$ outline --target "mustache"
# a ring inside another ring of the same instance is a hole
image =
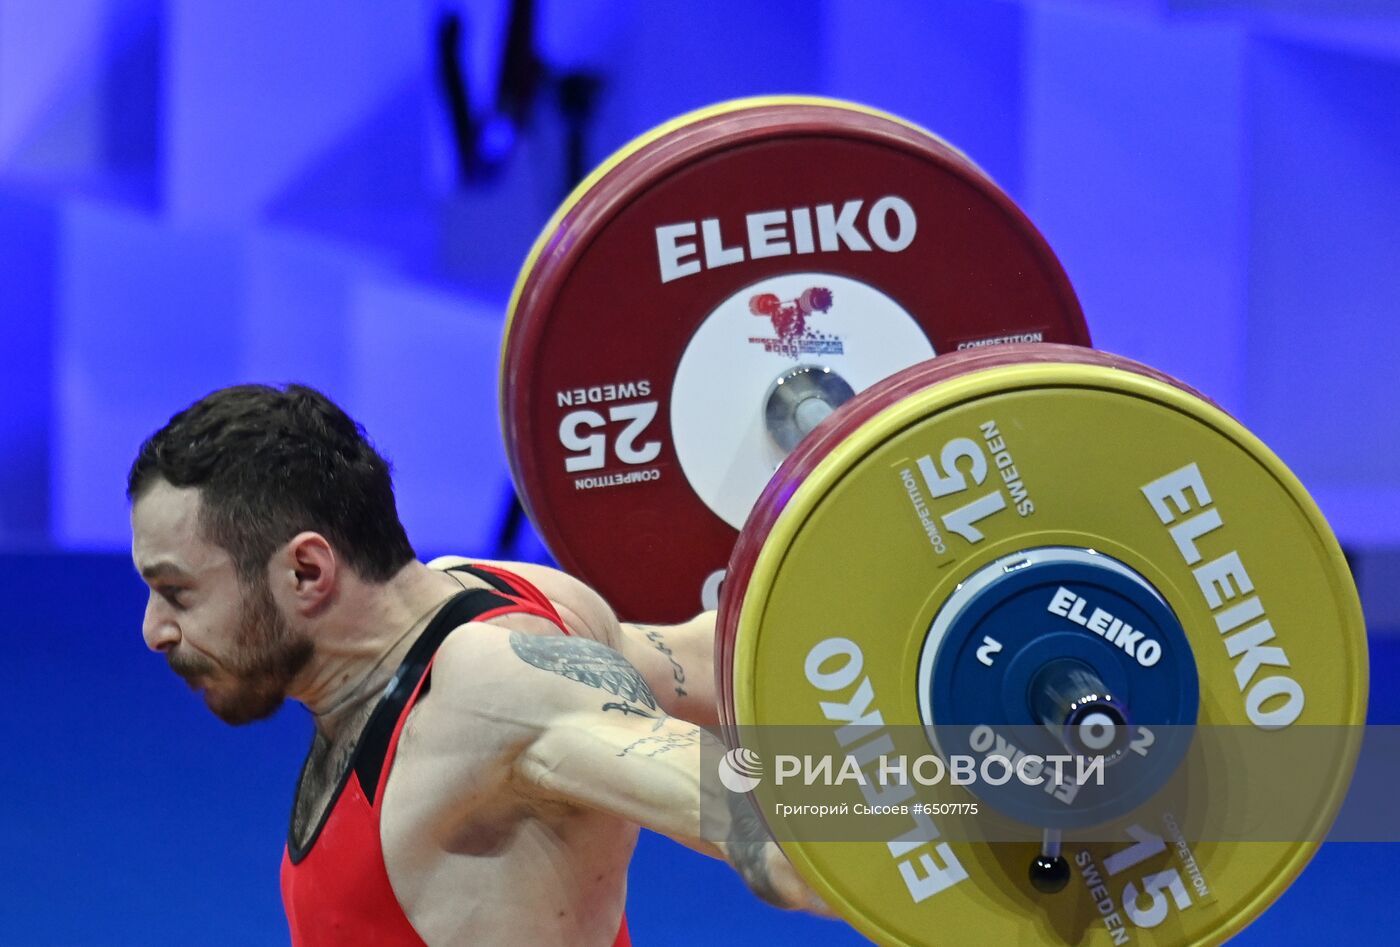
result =
[[[214,669],[212,662],[199,656],[193,655],[188,655],[172,650],[165,654],[168,665],[173,672],[187,681],[209,673]]]

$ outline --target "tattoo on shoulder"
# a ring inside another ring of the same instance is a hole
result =
[[[570,637],[531,635],[517,632],[510,635],[510,645],[517,656],[535,667],[553,672],[574,681],[607,691],[625,700],[656,710],[658,705],[654,695],[639,672],[619,654],[608,647],[592,641]]]

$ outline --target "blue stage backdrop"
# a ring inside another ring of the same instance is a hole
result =
[[[0,756],[0,850],[8,867],[0,891],[0,945],[242,946],[286,943],[277,876],[296,775],[311,735],[308,715],[289,705],[270,721],[235,730],[220,723],[140,640],[145,592],[128,559],[114,554],[56,554],[36,556],[0,555],[0,594],[9,636],[25,657],[0,663],[0,685],[11,710],[5,714],[6,752]],[[628,914],[638,945],[753,943],[857,944],[864,940],[834,924],[770,908],[751,896],[728,866],[645,832],[629,874]],[[1290,890],[1237,941],[1257,945],[1321,943],[1331,938],[1341,917],[1357,942],[1389,943],[1392,917],[1382,909],[1400,865],[1400,846],[1373,844],[1327,844]],[[1373,652],[1373,680],[1385,681],[1400,673],[1400,641],[1380,641]],[[1373,694],[1371,717],[1374,722],[1400,723],[1400,692],[1382,685]],[[965,931],[963,942],[977,944],[976,931]]]

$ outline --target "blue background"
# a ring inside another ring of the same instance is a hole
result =
[[[462,180],[434,55],[434,30],[446,12],[464,16],[463,54],[474,108],[484,114],[495,98],[506,3],[417,0],[0,0],[0,603],[10,646],[0,667],[8,750],[0,764],[0,942],[22,944],[282,943],[275,871],[294,777],[310,728],[299,710],[237,732],[219,725],[139,643],[142,590],[126,559],[125,470],[140,440],[180,407],[212,388],[237,381],[302,380],[324,388],[361,420],[395,464],[402,514],[420,552],[494,553],[508,480],[496,430],[496,363],[505,297],[530,241],[565,191],[564,122],[548,88],[494,175]],[[1099,346],[1158,365],[1211,394],[1270,443],[1311,489],[1355,560],[1373,641],[1373,717],[1400,721],[1391,691],[1400,625],[1400,120],[1400,8],[1385,0],[716,0],[702,5],[640,0],[555,0],[536,5],[540,54],[555,72],[588,71],[602,80],[585,147],[589,164],[673,114],[739,95],[792,92],[838,95],[894,111],[937,131],[967,151],[1025,207],[1066,263]],[[774,913],[750,899],[726,868],[649,837],[632,870],[634,926],[639,944],[843,937],[831,925]],[[1330,846],[1245,942],[1300,942],[1334,936],[1337,917],[1363,937],[1400,865],[1394,846]],[[529,536],[514,553],[544,556]]]

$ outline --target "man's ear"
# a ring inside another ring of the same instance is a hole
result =
[[[310,615],[319,611],[330,601],[337,584],[339,564],[333,549],[322,534],[312,531],[304,531],[293,537],[273,559],[273,589],[288,597],[284,603],[299,614]]]

